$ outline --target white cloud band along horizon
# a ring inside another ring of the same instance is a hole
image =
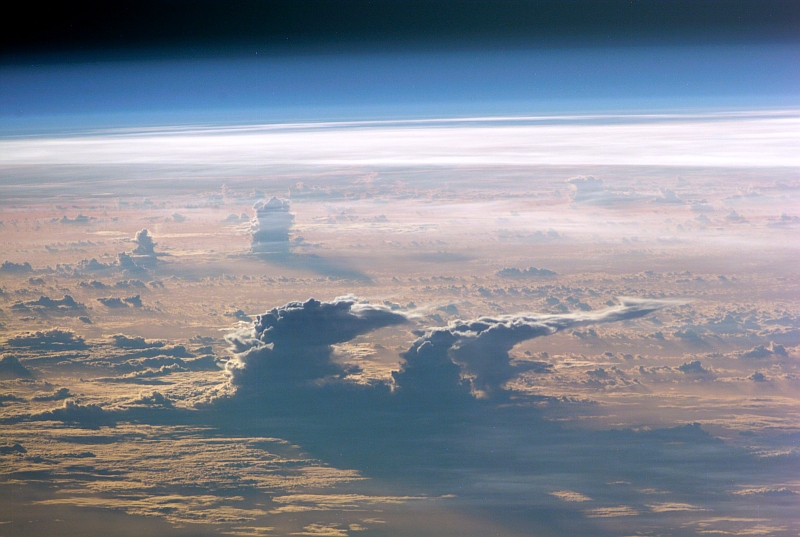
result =
[[[128,131],[123,130],[36,137],[7,137],[0,140],[0,168],[13,177],[13,172],[49,166],[84,167],[115,165],[148,168],[155,173],[194,175],[196,169],[229,175],[264,172],[279,167],[422,166],[642,165],[653,166],[768,167],[800,167],[800,110],[767,112],[671,115],[650,115],[519,118],[468,118],[464,119],[382,122],[319,123],[221,127],[189,127]]]

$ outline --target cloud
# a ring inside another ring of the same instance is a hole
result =
[[[135,279],[130,280],[123,280],[117,281],[114,285],[114,287],[122,289],[137,288],[146,289],[146,284],[142,281]]]
[[[640,513],[631,507],[622,505],[624,506],[606,507],[591,509],[585,511],[587,517],[592,518],[606,518],[619,517],[636,516]]]
[[[349,533],[346,528],[344,530],[340,524],[321,524],[315,523],[303,527],[303,532],[295,532],[290,535],[314,536],[325,537],[347,537]]]
[[[123,298],[113,297],[101,297],[97,299],[100,303],[109,308],[126,308],[130,306],[135,307],[142,307],[140,295]]]
[[[123,298],[123,301],[133,307],[142,307],[143,305],[141,300],[140,295],[134,295],[134,296]]]
[[[734,495],[741,496],[748,496],[757,495],[761,496],[790,497],[800,495],[800,492],[797,492],[786,487],[752,487],[739,490],[733,492]]]
[[[19,454],[23,454],[27,453],[27,449],[20,444],[16,443],[10,446],[8,445],[0,446],[0,454],[3,455]]]
[[[752,359],[765,358],[772,356],[779,356],[786,357],[788,354],[784,346],[771,341],[770,346],[759,345],[748,351],[741,353],[742,358]]]
[[[109,286],[101,282],[96,280],[91,280],[93,281],[87,282],[83,281],[78,284],[79,287],[91,289],[99,289],[97,290],[107,289]]]
[[[347,372],[332,360],[333,345],[347,341],[359,335],[381,327],[407,322],[406,316],[392,311],[386,306],[357,303],[353,297],[341,297],[329,302],[322,302],[312,299],[302,302],[292,302],[259,315],[253,325],[227,337],[234,353],[234,359],[228,363],[227,368],[234,385],[259,390],[307,383],[334,376],[342,376]]]
[[[154,391],[149,394],[141,394],[139,398],[133,401],[132,404],[147,406],[166,407],[172,407],[173,403],[172,400],[160,392]]]
[[[44,395],[34,396],[31,400],[40,402],[45,401],[57,401],[67,399],[73,397],[68,388],[64,387],[57,390],[50,394]]]
[[[55,327],[51,329],[42,331],[30,332],[19,334],[8,339],[7,345],[14,347],[24,347],[48,350],[62,350],[83,349],[88,348],[83,338],[66,328]]]
[[[84,259],[80,261],[77,265],[75,269],[76,273],[87,272],[93,272],[106,271],[114,269],[114,264],[101,263],[95,257],[90,260]]]
[[[4,261],[0,267],[0,272],[16,274],[21,273],[28,273],[33,271],[33,269],[29,262],[17,263],[12,262],[8,261]]]
[[[70,424],[75,424],[87,428],[98,428],[101,426],[112,426],[116,424],[116,419],[113,413],[107,411],[98,405],[92,404],[82,405],[69,398],[64,403],[63,407],[58,408],[31,416],[31,421],[58,421]]]
[[[68,312],[84,310],[85,308],[84,304],[76,302],[70,295],[64,295],[63,299],[58,300],[45,296],[40,296],[38,300],[15,304],[11,309],[31,309],[46,310],[54,312]]]
[[[74,219],[70,219],[65,215],[60,221],[61,224],[70,225],[70,224],[77,225],[89,224],[94,219],[82,214],[78,214]]]
[[[681,204],[685,202],[677,196],[674,191],[667,189],[661,188],[660,191],[661,195],[652,200],[656,203]]]
[[[530,267],[526,269],[508,268],[502,269],[495,274],[498,276],[508,278],[519,278],[542,277],[552,277],[557,275],[556,272],[548,269],[540,268]]]
[[[155,249],[154,251],[155,244],[147,229],[142,229],[136,233],[133,240],[138,246],[130,253],[145,256],[155,256]]]
[[[549,493],[549,494],[562,500],[568,502],[583,502],[593,500],[588,496],[578,492],[566,490],[560,491],[554,491]]]
[[[710,373],[708,369],[704,368],[699,360],[693,360],[695,361],[687,362],[677,367],[677,369],[683,373],[688,374],[705,374]]]
[[[289,213],[290,201],[274,197],[269,200],[260,200],[253,205],[255,214],[251,222],[251,233],[252,239],[251,250],[256,253],[286,253],[289,249],[289,231],[294,221],[294,214]]]
[[[32,373],[24,366],[19,361],[17,357],[8,355],[1,358],[0,361],[0,380],[3,380],[19,378],[28,378],[32,377]]]
[[[168,365],[163,365],[157,369],[145,368],[135,368],[134,372],[122,376],[102,377],[93,378],[93,382],[97,382],[113,384],[132,384],[159,385],[168,383],[156,378],[162,377],[179,372],[184,372],[187,370],[178,363],[172,363]]]
[[[635,319],[676,303],[672,301],[620,298],[621,305],[593,313],[578,312],[552,315],[542,314],[519,314],[496,317],[483,317],[470,321],[454,321],[447,327],[430,329],[412,345],[411,349],[402,355],[406,361],[400,371],[393,374],[398,387],[403,390],[422,391],[443,390],[452,394],[463,390],[464,382],[461,377],[468,376],[473,391],[480,395],[491,395],[502,391],[504,384],[519,372],[518,365],[512,364],[508,353],[517,344],[533,338],[550,335],[569,328]]]
[[[640,201],[644,198],[630,190],[613,190],[606,187],[603,180],[592,176],[579,176],[566,181],[574,187],[572,195],[572,200],[576,203],[586,203],[596,205],[613,205],[630,202]]]
[[[136,262],[132,256],[124,252],[118,253],[117,264],[119,268],[130,273],[140,273],[146,270]]]
[[[704,511],[705,509],[691,504],[678,502],[661,502],[663,503],[645,504],[655,513],[664,513],[686,511]]]
[[[127,336],[123,334],[115,334],[109,337],[113,340],[115,346],[124,349],[136,349],[159,348],[166,344],[162,341],[146,341],[142,336]]]
[[[218,371],[220,368],[217,364],[215,356],[211,354],[196,358],[184,358],[166,355],[171,349],[164,349],[165,354],[149,357],[144,357],[129,359],[121,363],[114,365],[114,370],[125,373],[138,372],[145,371],[150,377],[154,368],[164,374],[176,371]]]
[[[101,297],[96,300],[105,306],[111,309],[118,308],[127,308],[128,306],[120,298],[116,297]]]
[[[156,244],[153,240],[152,237],[147,229],[142,229],[136,233],[133,241],[137,246],[129,254],[130,260],[138,267],[150,269],[155,267],[158,261],[158,255],[155,251]],[[119,259],[121,267],[123,262],[122,253]]]
[[[203,155],[206,173],[229,177],[262,172],[266,161],[273,166],[374,167],[463,165],[484,166],[582,165],[705,166],[797,166],[800,161],[796,151],[800,121],[793,109],[778,113],[702,114],[667,117],[633,116],[620,123],[620,115],[576,121],[574,117],[552,117],[552,121],[530,123],[530,118],[467,119],[376,123],[368,122],[269,124],[243,130],[208,128],[145,129],[122,136],[117,131],[87,135],[38,137],[27,140],[11,138],[0,141],[0,159],[5,167],[40,166],[44,168],[99,165],[118,161],[121,156],[149,165],[159,177],[169,177],[197,161],[197,155]],[[524,150],[518,143],[525,139]]]

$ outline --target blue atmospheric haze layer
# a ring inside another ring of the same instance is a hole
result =
[[[178,57],[6,65],[0,69],[0,134],[9,135],[87,128],[193,124],[216,124],[359,119],[397,119],[443,117],[682,110],[796,108],[800,86],[800,45],[792,44],[645,46],[387,52],[283,54],[255,50],[232,56]]]

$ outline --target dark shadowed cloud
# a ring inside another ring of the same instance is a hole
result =
[[[40,349],[60,350],[77,349],[83,349],[87,348],[85,341],[82,337],[77,335],[71,330],[64,328],[57,327],[47,330],[23,333],[8,338],[7,345],[13,347],[24,347]]]
[[[358,335],[386,326],[404,323],[408,318],[384,306],[357,303],[354,298],[342,297],[329,302],[322,302],[312,299],[302,302],[292,302],[259,315],[252,326],[228,336],[235,358],[228,365],[227,369],[235,386],[258,390],[265,390],[319,381],[328,377],[342,376],[347,372],[332,360],[332,345],[350,340]]]
[[[20,363],[18,358],[14,356],[3,356],[0,360],[0,379],[28,378],[33,376],[31,373],[26,367]]]
[[[515,345],[529,339],[550,335],[565,329],[588,325],[615,322],[639,318],[676,303],[669,301],[623,298],[620,305],[595,313],[578,312],[558,315],[530,314],[520,314],[497,317],[483,317],[470,321],[455,321],[447,327],[431,329],[413,344],[412,348],[402,355],[407,360],[401,371],[393,374],[400,390],[409,389],[419,393],[420,389],[415,383],[426,387],[421,391],[441,390],[450,393],[454,390],[463,389],[464,383],[457,374],[459,365],[463,376],[469,377],[475,391],[484,395],[496,394],[503,389],[503,385],[521,371],[519,367],[512,364],[508,353]]]

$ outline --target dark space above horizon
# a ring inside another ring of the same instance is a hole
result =
[[[149,0],[141,1],[61,3],[43,10],[37,4],[24,5],[14,18],[8,18],[0,43],[4,62],[28,62],[64,54],[86,58],[108,55],[148,56],[168,54],[215,54],[257,50],[286,52],[321,51],[348,51],[490,47],[497,46],[543,46],[718,44],[796,42],[800,33],[800,9],[795,2],[772,0],[757,2],[738,0],[701,1],[549,0],[450,1],[276,0],[270,1],[239,0],[227,2],[173,0],[164,2]]]

